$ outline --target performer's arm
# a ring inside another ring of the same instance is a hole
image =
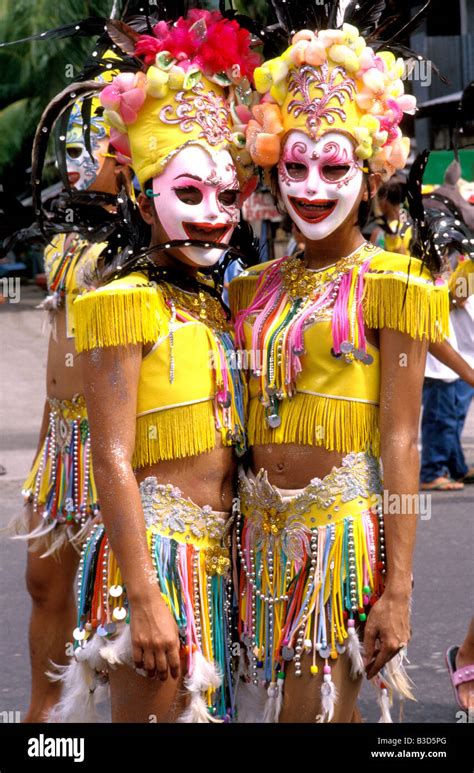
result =
[[[372,608],[367,619],[364,638],[367,677],[372,678],[380,669],[410,638],[410,605],[412,578],[412,565],[419,499],[419,455],[417,447],[419,417],[427,347],[427,343],[411,339],[408,335],[384,328],[380,330],[381,377],[380,412],[381,454],[384,473],[384,498],[392,504],[397,514],[384,513],[387,568],[385,591]]]
[[[431,343],[429,347],[429,352],[437,359],[452,370],[469,385],[474,386],[474,369],[469,364],[451,345],[448,340],[441,342]]]
[[[150,675],[157,673],[161,679],[167,679],[168,667],[174,679],[179,675],[179,640],[177,626],[161,595],[151,557],[147,546],[144,515],[137,482],[131,464],[135,440],[137,394],[142,355],[141,344],[95,349],[81,354],[85,394],[90,425],[92,457],[102,516],[110,543],[125,582],[131,611],[131,632],[134,661],[146,669]]]

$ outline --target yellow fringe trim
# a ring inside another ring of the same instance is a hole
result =
[[[258,274],[252,274],[245,276],[240,275],[229,284],[228,294],[229,298],[229,306],[234,320],[238,311],[249,307],[255,295],[258,279],[263,275],[260,273]]]
[[[365,323],[368,327],[377,329],[387,327],[407,334],[414,338],[428,337],[429,341],[443,341],[449,334],[449,297],[447,285],[436,286],[428,283],[422,278],[411,276],[409,282],[403,277],[397,277],[383,273],[378,274],[367,272],[364,278],[363,310]]]
[[[380,446],[378,422],[379,422],[379,409],[376,405],[301,393],[297,393],[295,397],[282,401],[279,406],[279,414],[282,424],[276,429],[269,429],[265,417],[265,408],[258,399],[251,399],[248,424],[248,437],[249,445],[258,445],[292,443],[303,445],[314,445],[345,453],[371,450],[374,455],[378,455]]]
[[[132,288],[116,288],[112,291],[102,290],[84,294],[77,299],[74,305],[76,332],[75,344],[78,352],[97,347],[116,346],[150,342],[154,342],[159,338],[162,327],[159,296],[156,287],[139,286]]]
[[[211,451],[216,446],[216,432],[214,415],[213,400],[163,410],[137,417],[135,447],[132,464],[136,468],[147,466],[161,461],[188,457]]]
[[[44,442],[36,456],[27,478],[24,482],[22,488],[22,493],[23,491],[26,497],[28,493],[33,494],[42,456],[44,452]],[[46,501],[41,496],[45,491],[40,491],[40,502]],[[46,480],[50,477],[46,474],[42,477]],[[44,483],[43,488],[47,490],[46,486]]]

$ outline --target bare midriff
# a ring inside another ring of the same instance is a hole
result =
[[[251,449],[251,469],[256,475],[261,468],[267,471],[269,482],[277,487],[287,489],[297,489],[306,487],[312,478],[317,477],[321,478],[328,474],[334,466],[340,466],[344,454],[334,451],[329,451],[323,447],[318,446],[291,444],[279,444],[257,445]]]
[[[83,386],[80,364],[76,358],[75,339],[66,337],[66,315],[64,307],[54,311],[52,332],[49,339],[46,380],[47,386],[47,397],[62,400],[70,400],[75,394],[82,394]]]
[[[221,437],[217,434],[216,441],[216,447],[210,452],[182,459],[163,461],[135,471],[138,483],[148,476],[155,476],[160,484],[172,484],[180,489],[184,497],[190,499],[200,507],[210,505],[214,511],[230,512],[235,488],[236,466],[233,449],[222,445]]]

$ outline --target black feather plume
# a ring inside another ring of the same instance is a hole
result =
[[[425,18],[431,4],[431,0],[427,0],[420,10],[416,12],[414,16],[410,18],[407,22],[397,29],[394,29],[392,35],[388,38],[387,43],[392,44],[401,37],[404,36],[405,38],[414,32]]]
[[[108,20],[102,17],[88,17],[88,18],[66,24],[53,29],[33,34],[33,35],[13,41],[3,42],[0,43],[0,48],[6,47],[35,40],[46,40],[79,37],[93,37],[102,35],[104,31],[104,25]]]
[[[471,242],[473,235],[463,220],[454,203],[448,198],[434,193],[429,196],[422,196],[422,185],[423,175],[428,161],[429,151],[425,150],[416,157],[410,172],[407,188],[407,195],[409,212],[413,222],[413,241],[411,247],[412,254],[423,261],[433,273],[438,273],[442,267],[443,259],[449,250],[455,250],[474,259],[474,248]],[[442,206],[433,206],[434,202],[439,202]]]
[[[386,0],[352,0],[345,9],[343,21],[351,24],[357,27],[360,35],[366,38],[377,28],[386,5]],[[341,21],[339,26],[343,26]]]

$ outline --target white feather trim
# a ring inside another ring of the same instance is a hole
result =
[[[18,532],[12,535],[11,539],[16,540],[21,540],[25,541],[35,539],[40,539],[46,536],[57,526],[57,522],[48,523],[46,526],[43,521],[37,525],[32,531],[24,533],[23,530],[23,525],[27,526],[24,518],[18,518],[13,521],[11,525],[12,529]]]
[[[48,714],[47,722],[53,723],[57,722],[66,723],[98,723],[100,719],[97,709],[98,704],[108,691],[107,686],[98,682],[97,677],[86,661],[75,661],[67,666],[55,666],[56,673],[47,674],[51,678],[62,683],[62,691],[61,698]]]
[[[322,711],[321,714],[316,717],[316,722],[320,723],[331,722],[334,716],[334,710],[335,704],[338,698],[338,693],[333,681],[329,678],[328,680],[324,679],[321,685],[321,707]]]
[[[267,698],[265,704],[262,721],[265,723],[278,723],[283,701],[283,680],[277,678],[277,682],[271,682],[267,691]]]
[[[81,549],[83,544],[88,538],[93,527],[97,522],[97,521],[91,517],[86,520],[84,524],[76,533],[71,536],[70,541],[72,545],[76,548]]]
[[[9,532],[12,540],[18,540],[28,542],[28,548],[29,552],[35,552],[43,550],[40,557],[45,558],[60,552],[63,547],[68,543],[72,541],[68,526],[64,524],[59,524],[55,521],[47,524],[40,522],[32,531],[25,531],[28,527],[28,519],[23,516],[15,518],[4,530]]]
[[[76,649],[73,660],[70,665],[63,666],[52,664],[53,670],[46,674],[53,681],[62,681],[62,691],[60,701],[48,714],[48,722],[68,722],[96,723],[101,721],[97,709],[104,699],[108,697],[108,685],[104,684],[96,672],[106,670],[108,664],[102,655],[104,647],[104,639],[95,633],[82,647]]]
[[[130,624],[123,623],[117,626],[117,631],[113,638],[109,639],[98,637],[101,642],[100,656],[112,667],[119,665],[127,665],[134,666],[133,661]]]
[[[356,631],[353,627],[348,629],[347,650],[351,663],[350,677],[354,680],[365,673],[365,669],[362,656],[363,650],[363,646],[359,639]]]
[[[404,650],[400,650],[391,660],[386,663],[383,669],[383,680],[402,698],[417,701],[412,691],[415,686],[413,682],[407,674],[404,664],[405,659],[409,663],[408,659]]]
[[[206,659],[201,652],[197,651],[194,654],[192,674],[187,676],[184,682],[186,690],[190,693],[190,701],[188,707],[178,719],[179,723],[205,723],[212,722],[216,723],[222,721],[211,716],[208,711],[207,704],[203,696],[209,689],[217,689],[221,684],[222,678],[217,667]]]

